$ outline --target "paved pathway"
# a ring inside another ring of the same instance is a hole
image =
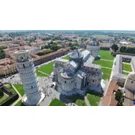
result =
[[[48,76],[50,75],[38,69],[37,71]]]
[[[113,62],[113,60],[103,59],[99,59],[105,61]]]
[[[91,106],[87,98],[87,96],[85,96],[84,100],[87,106]]]
[[[124,72],[129,73],[132,71],[123,70]]]
[[[111,69],[112,71],[112,68],[101,66],[102,68]]]
[[[124,64],[131,65],[131,63],[123,62]]]

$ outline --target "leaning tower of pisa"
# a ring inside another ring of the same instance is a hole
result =
[[[39,85],[36,75],[34,66],[33,61],[29,54],[29,51],[27,50],[20,50],[16,52],[15,51],[16,59],[16,66],[23,84],[24,88],[25,94],[23,98],[23,101],[25,105],[36,105],[40,103],[44,98],[45,96],[43,92],[42,94],[42,92]]]

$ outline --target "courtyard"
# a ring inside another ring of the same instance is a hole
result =
[[[123,63],[122,65],[122,69],[126,71],[132,72],[131,64],[129,63]]]

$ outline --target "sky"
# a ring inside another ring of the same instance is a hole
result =
[[[135,18],[134,16],[135,10],[134,6],[135,4],[134,0],[0,0],[0,30],[135,30]]]

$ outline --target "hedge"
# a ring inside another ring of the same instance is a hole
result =
[[[0,103],[0,106],[8,106],[12,104],[14,102],[19,98],[18,94],[14,94],[10,96],[7,98],[7,99]]]

